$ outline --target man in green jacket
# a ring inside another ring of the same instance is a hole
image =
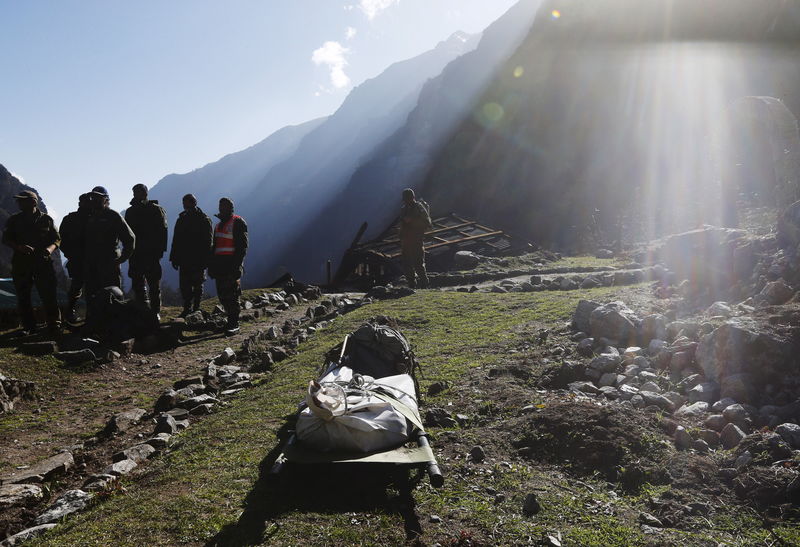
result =
[[[78,320],[76,307],[83,290],[84,284],[85,267],[84,262],[86,227],[88,220],[91,205],[90,194],[80,194],[78,210],[70,213],[62,220],[59,230],[61,237],[60,250],[67,259],[66,269],[71,280],[69,291],[69,297],[66,320],[68,324],[75,324]]]
[[[160,284],[162,273],[160,261],[167,247],[167,225],[166,214],[163,208],[159,206],[157,201],[148,200],[148,188],[143,184],[136,184],[133,188],[133,198],[130,203],[130,207],[125,211],[125,220],[135,235],[137,244],[129,262],[128,274],[132,281],[132,286],[137,302],[150,309],[157,317],[160,313],[161,301]]]
[[[211,220],[197,205],[197,199],[192,194],[188,194],[183,197],[183,209],[175,224],[169,260],[175,270],[179,270],[179,285],[184,304],[181,316],[184,317],[190,313],[199,310],[203,292],[203,285],[205,281],[205,270],[208,265],[213,245],[213,229]]]
[[[404,272],[409,288],[427,288],[429,281],[427,275],[424,258],[424,233],[432,227],[430,215],[426,204],[420,200],[416,200],[415,194],[412,189],[408,188],[402,192],[403,204],[400,216],[399,236],[401,247]]]
[[[226,335],[233,335],[239,332],[239,325],[241,286],[241,277],[243,273],[243,262],[247,252],[248,242],[247,223],[239,216],[234,214],[234,203],[230,198],[224,197],[219,200],[219,212],[216,216],[221,220],[214,229],[214,242],[208,270],[211,277],[215,279],[220,304],[224,307],[228,317],[226,328]]]
[[[17,296],[17,303],[24,336],[36,332],[36,323],[31,298],[32,288],[36,287],[46,313],[48,327],[51,332],[56,333],[60,330],[60,312],[58,307],[56,290],[57,284],[52,254],[60,243],[60,237],[50,216],[42,212],[38,207],[38,196],[32,191],[24,191],[14,196],[21,211],[8,218],[1,241],[13,249],[12,264],[12,276]]]
[[[122,282],[120,265],[130,258],[135,248],[136,238],[129,226],[121,215],[109,207],[110,202],[108,193],[104,187],[97,186],[90,192],[91,208],[86,227],[84,258],[85,286],[87,302],[102,288],[114,286],[122,288]]]

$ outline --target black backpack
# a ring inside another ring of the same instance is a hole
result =
[[[332,363],[348,366],[356,373],[377,378],[402,374],[408,374],[412,376],[417,393],[419,397],[419,388],[416,376],[416,371],[421,370],[408,341],[402,333],[390,326],[373,322],[368,322],[346,337],[345,341],[331,350],[326,357],[326,369]]]

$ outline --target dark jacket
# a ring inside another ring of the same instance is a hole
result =
[[[121,263],[128,259],[134,251],[136,244],[136,237],[124,218],[117,212],[109,208],[105,208],[98,211],[92,211],[87,220],[84,256],[87,262],[114,260]]]
[[[137,244],[131,259],[132,261],[143,260],[156,260],[162,257],[167,248],[167,225],[166,214],[163,208],[159,206],[157,201],[131,201],[131,206],[125,212],[125,219],[136,237]]]
[[[58,246],[60,242],[60,236],[54,225],[53,218],[37,209],[31,214],[19,212],[8,218],[2,237],[2,243],[12,247],[22,245],[31,246],[34,250],[32,254],[24,254],[15,250],[12,259],[12,269],[26,268],[32,265],[37,261],[51,260],[49,253],[46,253],[46,248],[52,245]]]
[[[214,243],[208,270],[210,277],[217,277],[227,275],[234,275],[241,277],[243,270],[243,263],[248,247],[248,241],[247,224],[241,217],[237,217],[233,224],[234,250],[234,255],[215,255],[216,241]],[[220,218],[218,214],[214,216]]]
[[[175,224],[171,249],[169,258],[170,262],[181,268],[194,269],[205,269],[208,265],[213,245],[213,228],[211,219],[198,207],[187,211],[181,212]]]
[[[59,232],[61,236],[61,243],[60,247],[62,252],[67,259],[72,262],[81,262],[85,251],[85,236],[89,213],[87,209],[80,209],[70,213],[63,219],[59,228]]]
[[[429,213],[425,203],[420,200],[417,200],[409,205],[404,204],[401,210],[400,218],[399,235],[401,243],[410,242],[416,242],[421,243],[425,232],[430,229],[432,225]]]

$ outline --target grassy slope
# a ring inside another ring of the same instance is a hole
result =
[[[264,541],[270,545],[399,544],[405,540],[403,517],[388,504],[352,511],[301,510],[283,503],[259,478],[261,463],[277,444],[276,433],[295,410],[309,378],[314,377],[326,351],[367,318],[382,313],[396,318],[413,344],[426,374],[422,389],[434,380],[457,380],[471,367],[492,365],[508,357],[503,348],[513,348],[526,333],[567,320],[579,298],[607,299],[615,289],[599,289],[558,293],[501,294],[424,293],[400,300],[371,305],[339,319],[303,346],[297,356],[280,364],[264,383],[243,393],[233,402],[177,437],[180,446],[149,464],[144,475],[127,484],[127,494],[115,496],[67,522],[35,544],[48,545],[203,545],[226,526],[230,529],[224,544],[259,543],[234,527],[244,507],[263,506]],[[496,465],[481,481],[508,496],[499,506],[446,463],[442,462],[448,476],[444,488],[435,492],[424,482],[415,490],[416,510],[423,522],[426,543],[457,544],[453,531],[426,522],[432,513],[460,521],[463,536],[481,538],[490,544],[517,544],[559,529],[569,545],[629,545],[646,543],[635,521],[636,512],[593,510],[597,503],[608,501],[602,481],[592,490],[567,484],[544,469],[515,464],[510,468]],[[768,537],[767,531],[754,531],[752,524],[733,519],[715,524],[718,530],[701,539],[741,540],[739,525],[747,526],[745,543]],[[519,513],[524,494],[541,485],[543,512],[531,519]],[[679,531],[673,537],[678,543],[695,544],[701,537],[683,537]],[[641,497],[614,502],[626,508],[642,503]],[[432,399],[427,404],[446,404],[446,399]]]

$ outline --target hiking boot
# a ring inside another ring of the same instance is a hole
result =
[[[178,317],[181,318],[187,318],[185,317],[194,311],[188,306],[184,306],[183,310],[182,311],[179,315]]]
[[[238,323],[239,322],[235,323],[230,323],[226,326],[225,333],[226,336],[232,336],[239,333],[240,331],[240,327]]]

